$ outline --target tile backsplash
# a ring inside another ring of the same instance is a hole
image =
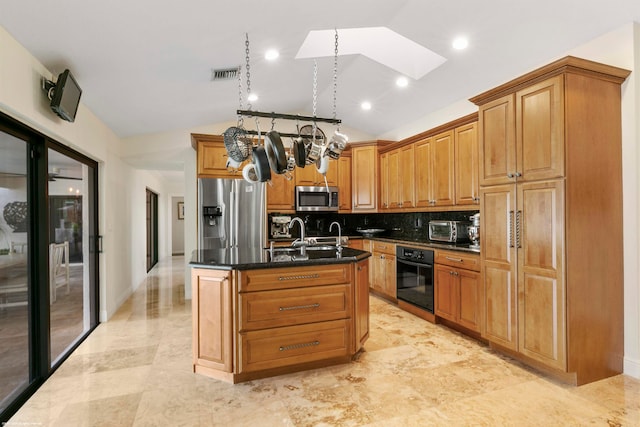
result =
[[[387,230],[380,236],[417,241],[428,241],[428,222],[432,220],[448,220],[469,221],[469,217],[479,211],[447,211],[443,212],[384,213],[358,214],[318,213],[299,213],[291,216],[297,216],[304,220],[308,236],[326,236],[337,233],[329,233],[329,226],[333,221],[337,221],[342,225],[343,235],[359,236],[357,229],[378,228]],[[299,228],[295,225],[291,231],[293,237],[299,237]]]

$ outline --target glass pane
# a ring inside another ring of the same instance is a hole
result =
[[[27,249],[29,222],[27,204],[27,150],[28,146],[26,142],[0,131],[0,414],[17,395],[26,388],[30,381],[29,360],[29,319],[28,294],[29,286]]]
[[[48,155],[49,237],[49,269],[51,366],[55,365],[60,358],[90,329],[91,295],[89,240],[90,234],[88,229],[90,212],[91,184],[89,167],[82,163],[49,148]]]

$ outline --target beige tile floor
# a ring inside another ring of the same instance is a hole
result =
[[[376,298],[371,298],[371,336],[358,360],[348,364],[234,385],[230,385],[192,373],[190,301],[184,301],[183,257],[175,257],[161,262],[139,288],[110,321],[100,325],[9,422],[7,426],[31,425],[58,426],[400,426],[566,426],[571,425],[640,426],[640,380],[622,375],[580,387],[559,384],[510,359],[496,354],[474,341],[438,325],[433,325]]]

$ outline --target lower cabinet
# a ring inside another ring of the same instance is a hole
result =
[[[371,287],[377,293],[393,301],[397,301],[396,282],[396,245],[392,243],[372,241],[372,255],[371,259],[372,267],[372,278]]]
[[[459,253],[455,252],[437,251],[434,269],[435,293],[435,316],[446,319],[474,332],[481,332],[481,276],[479,272],[479,256]]]
[[[324,265],[316,266],[223,271],[203,268],[192,269],[193,363],[195,372],[233,383],[290,372],[347,362],[365,343],[369,335],[369,283],[368,258],[357,263]]]

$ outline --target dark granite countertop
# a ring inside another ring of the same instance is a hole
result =
[[[283,253],[277,254],[272,258],[269,250],[260,248],[240,248],[205,250],[194,250],[189,264],[193,267],[208,268],[226,270],[242,270],[299,266],[309,266],[358,262],[371,256],[370,252],[345,247],[339,256],[336,250],[307,250],[308,259],[304,260],[294,259],[291,254]]]
[[[367,239],[377,241],[383,241],[405,246],[436,249],[442,249],[480,254],[480,248],[475,247],[471,247],[469,243],[461,243],[457,244],[431,241],[418,238],[414,239],[406,238],[380,237],[367,238]],[[296,240],[292,238],[286,239],[270,239],[270,241],[277,242],[291,242]],[[360,240],[364,237],[360,235],[354,236],[348,235],[349,240]]]

